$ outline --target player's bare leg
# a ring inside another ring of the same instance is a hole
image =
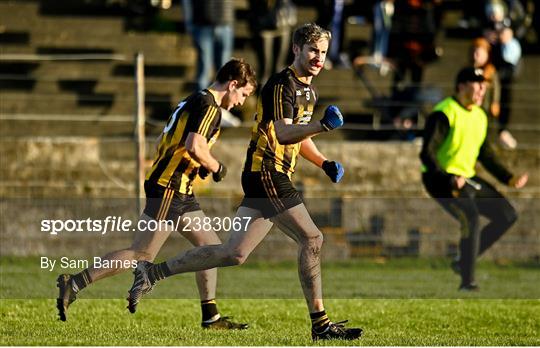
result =
[[[298,246],[298,270],[301,284],[307,303],[308,308],[311,313],[323,311],[324,307],[322,297],[322,289],[320,259],[320,254],[323,241],[323,236],[312,220],[303,203],[287,210],[271,219],[274,224],[281,230],[297,242]]]
[[[142,296],[150,291],[156,281],[162,279],[158,276],[164,274],[166,277],[172,275],[181,273],[192,272],[219,267],[238,265],[243,263],[254,249],[264,238],[272,227],[272,223],[262,217],[261,213],[257,210],[245,207],[240,207],[236,215],[238,217],[250,217],[248,226],[239,230],[233,231],[230,238],[225,244],[196,247],[181,254],[160,264],[155,265],[147,263],[137,267],[138,274],[135,275],[135,279],[128,298],[130,311],[134,312],[139,301]]]
[[[201,301],[202,319],[202,325],[204,328],[219,329],[244,329],[248,328],[248,324],[238,323],[233,322],[226,317],[222,317],[219,313],[216,302],[217,272],[217,268],[199,271],[195,273],[196,281]],[[189,224],[183,224],[179,226],[179,231],[194,247],[209,245],[220,245],[221,241],[216,233],[213,229],[204,230],[203,225]],[[181,221],[195,221],[196,217],[200,221],[204,221],[205,215],[200,209],[199,211],[190,212],[183,215]]]
[[[67,321],[67,310],[69,306],[76,298],[77,293],[89,284],[104,278],[112,276],[132,268],[133,262],[113,262],[116,261],[134,261],[147,260],[152,261],[174,228],[170,225],[164,223],[159,225],[159,229],[155,231],[147,230],[136,230],[132,245],[128,248],[111,252],[101,258],[101,264],[109,266],[107,267],[97,267],[94,265],[75,275],[61,274],[56,281],[59,288],[59,296],[57,300],[57,308],[59,312],[60,321]],[[149,221],[154,219],[143,213],[139,219]]]
[[[299,204],[270,219],[285,233],[297,242],[298,246],[298,269],[300,280],[309,311],[312,324],[312,329],[311,331],[313,340],[327,339],[340,339],[351,340],[359,338],[362,333],[362,329],[358,328],[347,328],[343,325],[346,321],[335,323],[331,322],[324,309],[322,294],[322,282],[321,275],[320,256],[323,240],[323,236],[312,220],[304,204]]]

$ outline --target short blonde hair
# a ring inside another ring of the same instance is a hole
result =
[[[293,34],[293,44],[298,46],[298,47],[302,48],[304,44],[310,44],[318,41],[321,39],[327,39],[330,43],[331,37],[331,32],[325,29],[314,23],[306,23],[296,29]]]

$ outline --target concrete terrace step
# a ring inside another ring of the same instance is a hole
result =
[[[0,176],[3,181],[14,181],[27,182],[38,181],[50,183],[54,183],[61,177],[63,181],[70,182],[105,181],[110,177],[118,178],[123,182],[133,182],[135,178],[135,162],[133,157],[131,160],[123,161],[99,161],[98,165],[94,164],[86,166],[79,166],[72,168],[65,166],[40,166],[24,164],[2,168],[0,171]]]
[[[118,78],[129,79],[134,79],[135,63],[134,58],[122,61],[96,60],[84,60],[80,61],[64,60],[43,61],[35,60],[20,61],[12,60],[0,60],[0,76],[5,79],[22,79],[27,78],[46,81],[66,79],[81,79],[85,80],[92,79],[114,80]],[[145,59],[145,78],[150,81],[153,78],[182,80],[187,78],[191,80],[194,73],[194,67],[180,62],[173,64],[161,63],[157,63]]]
[[[108,30],[112,34],[123,32],[124,28],[123,19],[116,17],[56,17],[42,16],[39,12],[39,5],[34,3],[20,3],[8,1],[9,2],[0,2],[0,9],[2,24],[10,30],[28,30],[28,28],[38,28],[44,33],[59,31],[59,30],[72,31],[87,35],[91,33],[104,36]]]
[[[68,119],[61,119],[56,116],[52,121],[48,115],[18,115],[19,120],[0,120],[0,136],[5,137],[14,136],[14,137],[37,136],[51,137],[68,136],[98,136],[102,137],[111,136],[131,136],[134,132],[134,121],[130,121],[131,117],[128,115],[119,115],[120,119],[114,121],[100,120],[94,117],[89,120],[84,119],[85,115],[76,115]],[[107,119],[117,119],[116,116],[108,115]],[[39,119],[44,117],[46,120]]]
[[[38,115],[44,112],[48,114],[55,114],[64,115],[68,114],[87,115],[130,115],[134,113],[135,103],[134,98],[130,97],[117,97],[111,93],[104,93],[84,94],[78,95],[69,93],[57,94],[32,94],[7,92],[2,94],[2,104],[0,107],[0,114],[31,114]],[[147,116],[160,119],[168,116],[173,108],[180,99],[180,93],[176,96],[167,94],[160,95],[158,94],[152,95],[149,93],[145,103],[147,110]]]
[[[135,185],[132,183],[125,183],[126,186],[120,186],[116,183],[99,181],[95,182],[89,181],[83,183],[77,182],[52,182],[34,181],[22,183],[18,181],[12,182],[6,182],[2,181],[0,184],[0,196],[4,198],[30,198],[34,199],[41,198],[48,198],[52,197],[57,198],[69,198],[80,197],[91,198],[89,197],[97,198],[101,197],[106,198],[110,197],[119,198],[130,198],[135,197]]]

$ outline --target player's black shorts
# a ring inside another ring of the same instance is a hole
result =
[[[171,220],[176,222],[179,217],[186,213],[201,210],[200,206],[193,195],[188,195],[180,193],[176,190],[169,188],[147,181],[145,181],[144,185],[146,196],[146,206],[143,213],[158,221],[163,220]]]
[[[275,171],[264,171],[260,172],[242,172],[242,185],[245,195],[241,205],[247,207],[261,211],[264,218],[270,218],[287,210],[293,207],[303,203],[301,196],[295,188],[287,175],[283,173]]]

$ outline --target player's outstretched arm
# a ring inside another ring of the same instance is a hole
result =
[[[324,131],[324,130],[321,124],[316,122],[308,124],[292,124],[292,119],[286,118],[275,121],[274,124],[275,130],[278,142],[283,145],[295,144],[307,139]]]
[[[292,125],[292,119],[284,118],[274,122],[275,130],[278,142],[283,145],[294,144],[298,143],[313,136],[325,131],[329,131],[333,129],[341,127],[343,124],[343,118],[339,109],[335,106],[330,106],[325,110],[325,114],[319,123],[316,122],[307,124],[300,124]]]

